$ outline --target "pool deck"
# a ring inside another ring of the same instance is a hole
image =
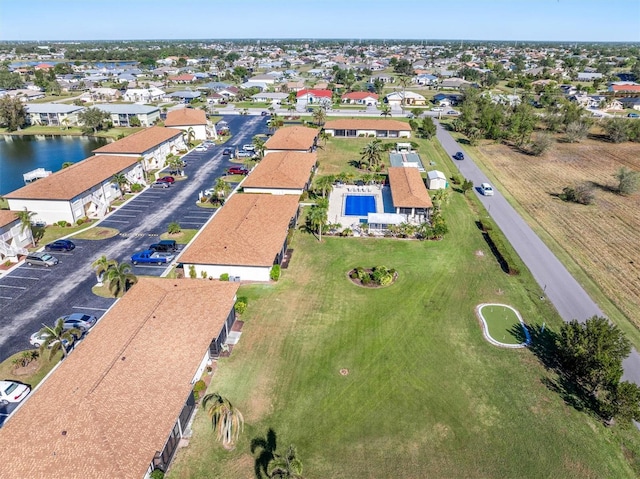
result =
[[[362,219],[366,220],[368,216],[347,216],[343,215],[345,198],[347,195],[354,196],[375,196],[376,212],[385,212],[384,203],[391,205],[391,196],[389,188],[378,185],[354,186],[356,185],[341,185],[334,186],[329,196],[328,222],[333,224],[338,223],[344,228],[358,228]]]

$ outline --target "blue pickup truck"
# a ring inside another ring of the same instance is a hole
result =
[[[133,254],[131,257],[131,261],[134,265],[141,264],[156,264],[160,265],[170,263],[174,259],[175,255],[167,252],[159,252],[150,250],[146,250]]]

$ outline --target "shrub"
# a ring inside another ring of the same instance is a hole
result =
[[[206,271],[202,269],[201,274],[202,279],[207,279],[208,275]]]
[[[189,268],[189,276],[191,279],[195,279],[197,276],[195,265],[190,265]]]
[[[270,275],[270,279],[274,281],[278,281],[280,277],[281,272],[281,268],[280,265],[275,265],[271,268]]]
[[[85,217],[81,217],[76,220],[76,225],[80,226],[81,225],[85,223],[88,219]]]
[[[227,273],[222,273],[220,276],[220,281],[229,281],[229,274]]]
[[[162,470],[158,469],[154,469],[150,475],[150,479],[164,479],[165,474]]]
[[[640,173],[636,171],[630,169],[626,167],[622,167],[613,175],[618,181],[618,192],[623,195],[628,195],[634,193],[639,189],[640,185]]]
[[[208,388],[203,380],[198,380],[194,385],[193,389],[194,391],[199,393],[206,390]]]
[[[176,222],[170,222],[168,226],[168,233],[171,234],[176,234],[181,232],[181,226]]]
[[[247,303],[238,299],[234,305],[234,309],[237,314],[242,314],[246,311],[247,305]]]
[[[458,185],[462,183],[462,177],[458,174],[453,174],[450,178],[453,184]]]
[[[502,233],[492,221],[488,219],[483,219],[481,223],[485,232],[485,237],[491,249],[499,263],[504,266],[505,269],[509,275],[518,275],[519,271],[515,266],[515,260],[503,238]]]
[[[59,227],[65,227],[69,224],[64,220],[61,220],[56,223]]]
[[[371,280],[370,276],[368,274],[362,278],[361,277],[361,281],[363,285],[367,285],[370,284]]]
[[[541,156],[552,147],[554,140],[549,134],[545,133],[541,133],[535,135],[532,140],[530,147],[530,152],[535,156]]]
[[[579,203],[579,204],[588,205],[594,201],[595,195],[593,186],[589,182],[584,182],[577,185],[565,187],[559,196],[563,201]]]
[[[134,193],[137,193],[143,190],[144,186],[138,183],[134,183],[130,185],[130,191]]]

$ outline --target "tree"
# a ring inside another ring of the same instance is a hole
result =
[[[265,143],[266,145],[266,143],[263,136],[255,135],[252,140],[252,143],[259,158],[263,158],[266,148]]]
[[[316,205],[312,206],[310,211],[308,220],[312,228],[315,228],[318,233],[318,238],[321,242],[322,231],[327,222],[328,216],[328,202],[325,200],[319,200]]]
[[[323,198],[325,198],[326,194],[332,189],[335,178],[333,175],[328,175],[322,176],[317,177],[315,185],[315,189],[321,192]]]
[[[628,423],[633,420],[637,421],[640,420],[640,387],[633,383],[626,381],[622,381],[605,397],[605,403],[602,408],[605,415],[610,418],[614,417],[620,420],[624,423]]]
[[[582,120],[569,123],[566,127],[566,134],[567,140],[571,143],[578,142],[586,137],[588,133],[590,126],[588,122]]]
[[[194,129],[190,127],[185,131],[183,131],[183,138],[189,149],[193,146],[196,136]]]
[[[131,273],[132,267],[129,263],[118,263],[114,261],[113,266],[107,270],[106,277],[109,283],[109,291],[116,297],[118,297],[125,293],[131,286],[137,282],[137,278],[135,274]]]
[[[113,175],[112,180],[113,183],[117,184],[120,192],[120,198],[122,199],[124,196],[123,187],[129,184],[129,181],[123,173],[117,173]]]
[[[26,207],[23,210],[15,213],[17,218],[20,220],[20,231],[22,235],[26,231],[28,231],[31,238],[31,243],[35,245],[33,234],[32,225],[32,218],[37,214],[34,212],[29,212]]]
[[[613,118],[608,120],[604,123],[603,127],[609,140],[615,143],[621,143],[627,141],[629,137],[628,132],[628,128],[629,122],[624,119],[620,118]]]
[[[268,126],[270,130],[274,131],[280,128],[284,125],[284,121],[282,117],[279,116],[274,114],[271,118],[268,123]],[[294,109],[295,111],[295,106]]]
[[[473,181],[465,179],[462,184],[461,187],[463,194],[467,195],[466,194],[467,192],[473,189],[474,186]]]
[[[276,456],[268,463],[267,472],[269,477],[285,479],[296,479],[301,477],[303,467],[301,462],[297,455],[296,447],[292,443],[285,454],[281,456],[277,454],[273,455]]]
[[[417,133],[420,138],[429,139],[433,138],[436,134],[436,126],[433,121],[432,117],[424,117],[421,123],[417,125]]]
[[[314,120],[315,124],[319,126],[323,126],[325,124],[326,118],[326,112],[324,108],[315,108],[312,115]]]
[[[622,362],[631,352],[631,344],[622,331],[603,317],[593,316],[584,323],[573,320],[562,325],[557,343],[560,360],[565,372],[590,394],[597,398],[599,393],[604,389],[613,390],[618,384],[623,373]]]
[[[6,127],[9,132],[15,131],[25,125],[27,114],[24,103],[17,97],[11,97],[8,95],[4,95],[0,100],[0,127]]]
[[[382,95],[384,88],[384,81],[379,78],[375,78],[373,84],[373,88],[376,94],[381,95]]]
[[[231,188],[230,184],[221,177],[216,180],[213,189],[213,195],[217,198],[223,198],[227,196],[231,192]]]
[[[96,273],[97,283],[101,284],[105,274],[110,269],[118,263],[114,260],[110,260],[104,255],[103,255],[91,264]]]
[[[212,422],[212,427],[216,433],[216,439],[221,442],[226,449],[233,449],[241,431],[244,425],[244,421],[242,413],[234,407],[229,400],[217,393],[212,393],[204,396],[202,403]]]
[[[67,346],[72,345],[75,340],[75,338],[81,335],[81,331],[75,328],[67,329],[64,328],[64,318],[58,318],[54,326],[51,327],[44,325],[40,332],[41,335],[46,335],[46,338],[40,347],[40,356],[43,357],[44,351],[48,350],[49,352],[48,356],[49,360],[59,351],[62,351],[62,357],[65,358],[68,353]]]
[[[84,125],[84,132],[91,132],[95,133],[99,130],[103,128],[105,121],[109,118],[109,114],[95,107],[92,107],[78,113],[78,118],[80,122]]]
[[[616,172],[614,176],[618,181],[618,185],[617,189],[620,194],[627,195],[631,194],[635,192],[639,189],[640,185],[640,173],[623,166]]]
[[[521,147],[529,142],[532,133],[535,126],[536,120],[532,107],[526,103],[523,102],[516,106],[508,121],[509,125],[509,134],[519,148]]]
[[[549,134],[545,132],[534,134],[531,139],[531,143],[529,147],[531,153],[535,156],[540,156],[550,149],[554,142],[553,137]]]
[[[382,116],[386,117],[391,116],[391,108],[389,104],[385,103],[383,103],[380,108],[381,113],[379,114]]]
[[[377,168],[380,163],[382,159],[382,149],[381,140],[375,139],[364,146],[360,152],[362,161],[368,165],[369,169],[373,171]]]

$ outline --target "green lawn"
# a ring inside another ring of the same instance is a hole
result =
[[[45,228],[35,227],[33,229],[34,236],[37,240],[37,246],[28,249],[35,250],[55,240],[86,229],[96,220],[90,220],[80,225],[75,225],[67,227],[63,227],[56,225],[50,225]]]
[[[20,351],[0,363],[0,378],[3,380],[12,380],[27,384],[33,389],[56,365],[61,359],[62,353],[58,352],[49,360],[48,351],[45,352],[43,358],[39,358],[30,364],[27,374],[23,375],[17,375],[13,360],[21,357],[24,351]],[[35,348],[24,350],[27,351],[38,350]]]
[[[502,306],[491,304],[483,307],[480,312],[485,321],[490,337],[501,343],[508,344],[520,344],[522,341],[521,336],[513,333],[522,332],[522,326],[516,314],[512,309]]]
[[[638,431],[607,428],[593,418],[568,406],[559,394],[544,385],[550,375],[529,349],[513,351],[494,347],[483,339],[473,308],[481,302],[507,303],[517,308],[530,324],[558,329],[561,321],[548,302],[539,302],[538,288],[528,273],[513,277],[502,273],[475,224],[476,217],[461,194],[454,194],[444,213],[451,231],[442,242],[327,238],[321,243],[302,231],[297,231],[290,246],[294,251],[290,266],[276,285],[243,285],[239,293],[250,298],[241,339],[230,358],[221,359],[209,390],[226,395],[243,413],[247,424],[235,450],[228,452],[215,442],[207,415],[199,410],[188,449],[180,449],[168,478],[255,477],[251,440],[265,437],[270,427],[276,434],[279,453],[293,442],[304,465],[304,478],[527,478],[558,477],[567,478],[638,477],[640,448]],[[381,264],[398,270],[398,281],[388,288],[370,289],[354,286],[345,275],[356,266],[369,267]]]

